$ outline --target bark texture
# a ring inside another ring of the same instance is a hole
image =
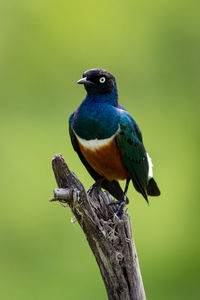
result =
[[[54,198],[50,201],[59,201],[63,203],[67,203],[70,207],[76,219],[79,223],[86,237],[98,264],[107,292],[108,300],[144,300],[146,299],[137,255],[131,227],[130,218],[126,211],[119,219],[115,213],[116,209],[116,205],[108,205],[113,201],[108,192],[100,192],[95,189],[88,195],[83,185],[74,173],[70,171],[65,161],[61,155],[57,153],[52,161],[52,165],[56,180],[59,188],[54,190]]]

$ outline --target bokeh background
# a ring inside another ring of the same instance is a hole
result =
[[[68,118],[71,112],[75,110],[85,96],[85,91],[75,83],[86,69],[97,67],[104,68],[115,74],[118,84],[120,103],[129,110],[139,124],[143,134],[145,145],[153,159],[155,175],[163,195],[158,198],[152,198],[148,207],[142,197],[131,187],[128,194],[131,200],[128,210],[132,219],[133,227],[147,298],[157,300],[200,299],[200,287],[199,223],[200,215],[199,178],[199,137],[200,33],[199,1],[175,1],[142,0],[127,1],[103,0],[99,2],[87,0],[82,1],[12,0],[8,1],[2,0],[0,6],[0,125],[1,131],[0,164],[1,168],[0,177],[1,191],[0,214],[0,289],[1,299],[30,299],[76,299],[99,300],[106,299],[106,293],[98,268],[85,239],[77,223],[71,224],[71,212],[57,203],[48,203],[56,184],[51,168],[51,160],[55,153],[62,153],[71,168],[88,188],[93,182],[73,151],[68,134]]]

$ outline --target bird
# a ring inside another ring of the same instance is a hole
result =
[[[117,201],[115,201],[118,207],[117,214],[121,215],[128,200],[127,193],[130,181],[132,181],[134,187],[144,198],[149,204],[148,196],[160,196],[160,191],[156,182],[153,177],[153,166],[152,161],[144,146],[141,130],[134,119],[125,108],[118,103],[118,92],[115,77],[109,72],[103,69],[97,68],[84,71],[82,78],[76,83],[83,85],[86,91],[86,96],[80,105],[69,117],[69,132],[73,148],[77,153],[80,159],[95,182],[89,190],[90,191],[95,187],[100,189],[103,188],[109,192]],[[123,192],[118,180],[126,180],[125,188]]]

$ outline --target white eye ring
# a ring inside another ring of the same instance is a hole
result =
[[[99,80],[100,83],[103,83],[107,80],[106,79],[105,77],[101,77]]]

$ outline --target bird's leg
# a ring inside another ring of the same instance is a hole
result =
[[[130,182],[130,178],[129,177],[126,181],[126,184],[125,189],[123,195],[123,199],[122,197],[121,201],[118,201],[119,206],[118,206],[116,214],[119,216],[122,215],[124,207],[126,203],[126,199],[128,188]]]
[[[88,189],[87,193],[90,194],[95,188],[99,194],[100,190],[101,192],[102,181],[103,183],[104,178],[99,178],[101,179],[97,179],[95,183]]]

